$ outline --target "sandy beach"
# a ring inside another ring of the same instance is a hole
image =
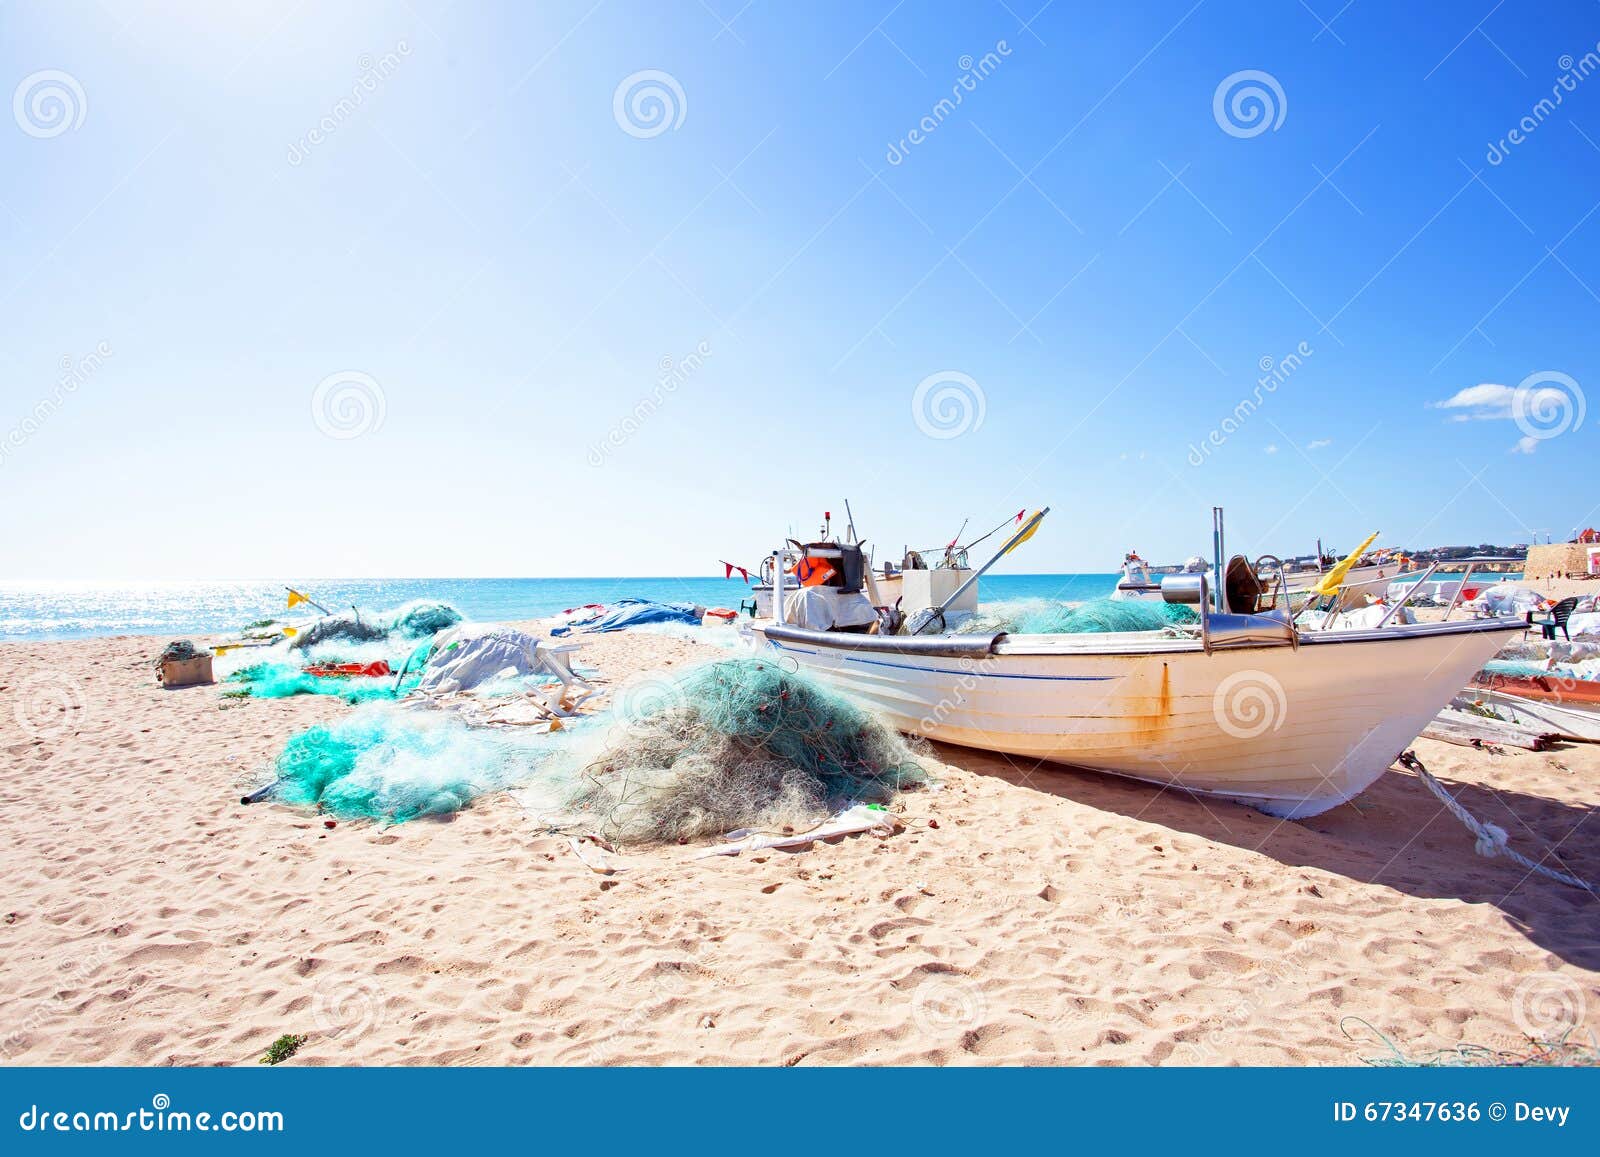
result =
[[[929,749],[938,787],[904,795],[900,833],[692,864],[650,862],[610,877],[597,875],[505,795],[484,798],[456,817],[380,828],[239,801],[294,732],[352,710],[329,697],[222,701],[215,687],[162,690],[150,667],[164,637],[0,645],[0,820],[7,891],[0,942],[2,1055],[7,1064],[250,1065],[284,1032],[308,1037],[292,1064],[1352,1064],[1388,1053],[1377,1030],[1414,1059],[1465,1044],[1526,1052],[1529,1038],[1600,1029],[1600,920],[1594,897],[1475,854],[1470,837],[1408,772],[1393,771],[1353,803],[1301,823],[1089,773],[946,747]],[[1498,755],[1420,740],[1415,751],[1478,817],[1503,825],[1519,850],[1594,881],[1600,874],[1593,824],[1600,745]],[[663,635],[627,633],[586,640],[581,659],[615,683],[636,672],[709,660],[717,651]]]

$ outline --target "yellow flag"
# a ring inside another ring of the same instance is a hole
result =
[[[298,629],[290,626],[284,626],[281,630],[284,635],[288,637],[294,637],[298,635]]]
[[[1369,546],[1378,536],[1380,532],[1375,531],[1344,559],[1324,575],[1319,583],[1311,592],[1315,596],[1329,596],[1337,593],[1345,577]]]
[[[287,603],[288,609],[292,609],[299,605],[308,601],[306,596],[297,591],[290,589],[288,595]]]
[[[1008,553],[1030,539],[1036,532],[1048,510],[1046,509],[1035,513],[1026,524],[1024,528],[1012,541],[1007,547],[1005,553]]]

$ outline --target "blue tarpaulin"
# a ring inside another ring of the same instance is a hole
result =
[[[633,599],[624,599],[611,606],[601,615],[590,623],[579,625],[576,629],[587,632],[606,632],[655,623],[676,623],[699,625],[705,608],[685,603],[662,603]]]

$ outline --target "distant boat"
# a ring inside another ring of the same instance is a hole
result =
[[[1135,552],[1129,552],[1124,559],[1116,586],[1108,597],[1114,600],[1146,600],[1161,601],[1160,583],[1168,575],[1184,573],[1205,573],[1209,568],[1205,561],[1197,556],[1180,565],[1153,566],[1147,562]]]
[[[1353,567],[1344,577],[1340,588],[1349,589],[1353,588],[1374,589],[1372,584],[1380,584],[1375,589],[1378,594],[1393,576],[1399,574],[1399,569],[1392,564]],[[1285,571],[1284,580],[1288,593],[1292,596],[1305,594],[1320,584],[1324,576],[1322,571],[1314,570]]]
[[[1159,579],[1152,573],[1153,568],[1134,551],[1125,556],[1118,581],[1109,598],[1115,600],[1161,600]]]

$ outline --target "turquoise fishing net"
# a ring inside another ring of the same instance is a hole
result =
[[[316,677],[294,663],[268,661],[250,665],[226,677],[229,688],[223,692],[225,696],[271,699],[307,694],[334,696],[352,704],[397,698],[416,688],[420,680],[420,672],[409,674],[396,685],[396,676]]]
[[[408,639],[422,639],[457,625],[463,621],[463,615],[449,604],[419,600],[405,604],[388,613],[387,624],[390,634],[397,634]]]
[[[556,808],[578,811],[584,827],[630,843],[669,843],[746,828],[773,830],[811,826],[848,801],[888,803],[899,790],[925,781],[926,774],[907,743],[887,726],[820,684],[761,659],[740,657],[693,668],[674,678],[643,680],[643,694],[624,689],[611,715],[568,721],[560,732],[468,726],[456,716],[370,703],[334,724],[313,727],[291,738],[276,762],[276,799],[336,816],[395,822],[457,811],[485,792],[527,787]]]
[[[316,807],[320,812],[344,819],[374,819],[395,822],[459,811],[484,793],[523,785],[537,774],[541,765],[564,746],[559,736],[469,727],[453,716],[425,715],[392,707],[370,705],[331,725],[313,727],[291,738],[276,762],[276,798],[290,805]]]
[[[1155,600],[1120,600],[1101,598],[1078,603],[1068,603],[1039,600],[981,605],[978,613],[958,628],[959,633],[980,633],[1002,631],[1017,634],[1059,634],[1158,631],[1170,626],[1198,623],[1198,615],[1190,606]]]
[[[446,603],[416,601],[386,612],[352,612],[320,618],[291,639],[260,651],[242,651],[223,661],[248,663],[223,678],[228,685],[224,697],[282,698],[300,694],[335,696],[353,704],[401,697],[417,687],[430,654],[436,632],[463,622],[461,614]],[[380,660],[387,662],[394,673],[389,676],[316,677],[303,668],[311,664],[367,665]]]

